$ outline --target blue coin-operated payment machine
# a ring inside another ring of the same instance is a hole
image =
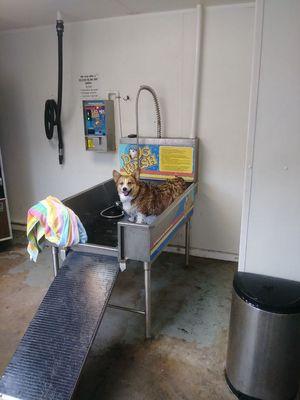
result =
[[[106,152],[115,150],[115,136],[114,113],[114,104],[112,100],[83,100],[83,111],[85,134],[85,140],[86,150],[91,151]]]

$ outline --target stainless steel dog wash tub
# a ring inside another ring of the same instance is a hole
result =
[[[69,207],[78,215],[86,229],[88,237],[88,243],[74,246],[73,250],[82,252],[112,256],[117,258],[121,268],[125,268],[127,260],[134,260],[143,262],[145,289],[145,310],[135,310],[130,307],[115,305],[111,306],[145,315],[146,327],[146,337],[151,337],[151,264],[166,247],[180,227],[185,224],[185,260],[188,265],[190,238],[190,219],[193,213],[195,196],[197,188],[198,164],[198,139],[140,138],[138,146],[139,151],[140,175],[142,179],[159,183],[173,176],[181,176],[187,181],[187,187],[184,193],[179,197],[150,225],[129,222],[126,216],[120,219],[106,219],[101,216],[101,211],[112,205],[119,200],[114,180],[111,179],[64,200],[64,204]],[[120,168],[123,173],[131,173],[137,168],[137,159],[130,158],[132,148],[137,150],[136,139],[128,138],[121,138],[119,148]],[[59,264],[58,249],[53,248],[53,261],[55,274]]]

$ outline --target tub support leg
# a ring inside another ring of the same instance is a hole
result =
[[[189,266],[189,261],[190,243],[190,219],[186,222],[185,227],[185,265],[188,266]]]
[[[51,248],[52,252],[52,256],[53,268],[54,277],[56,277],[59,267],[59,249],[57,247],[53,246]]]
[[[151,263],[147,262],[144,262],[144,270],[145,290],[145,333],[146,339],[150,339],[151,337]]]

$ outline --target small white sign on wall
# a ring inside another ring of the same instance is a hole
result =
[[[91,99],[98,99],[99,97],[100,90],[99,83],[100,85],[99,78],[99,74],[97,73],[81,73],[78,78],[78,81],[80,97],[82,100]]]

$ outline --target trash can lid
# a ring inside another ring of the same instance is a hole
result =
[[[262,310],[277,313],[287,314],[300,313],[300,282],[299,282],[257,274],[242,272],[237,272],[234,277],[233,286],[237,294],[245,301]]]

